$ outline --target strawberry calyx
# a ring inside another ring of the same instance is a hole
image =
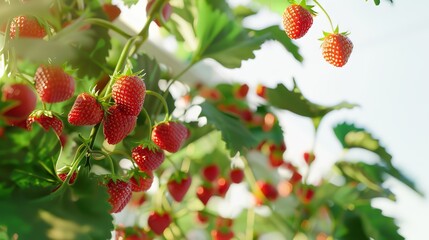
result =
[[[163,150],[159,148],[159,146],[154,143],[151,139],[147,138],[148,139],[143,139],[139,144],[140,147],[141,145],[141,148],[145,149],[145,148],[153,152],[156,152],[161,151]]]
[[[179,184],[184,180],[188,179],[189,177],[188,173],[187,173],[183,171],[177,171],[175,172],[170,176],[169,181],[170,182],[174,181],[175,182]]]
[[[312,16],[317,16],[318,13],[317,12],[313,10],[314,5],[308,5],[306,0],[303,0],[298,3],[298,1],[294,0],[289,0],[287,1],[291,4],[289,5],[299,5],[308,11],[309,11]]]
[[[322,31],[323,35],[324,36],[320,38],[317,40],[324,41],[325,39],[325,38],[333,34],[340,34],[344,36],[348,36],[352,33],[348,31],[342,32],[340,32],[338,24],[335,29],[331,32]]]

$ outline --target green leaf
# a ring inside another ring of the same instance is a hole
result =
[[[360,204],[355,206],[354,212],[355,212],[361,217],[363,227],[367,235],[373,239],[382,240],[403,240],[404,238],[398,232],[399,227],[396,224],[393,218],[385,216],[380,209],[374,208],[369,204]]]
[[[230,17],[225,13],[211,7],[207,2],[207,0],[198,1],[198,19],[196,29],[196,36],[198,40],[198,46],[193,61],[195,62],[205,58],[211,58],[217,61],[224,66],[228,68],[236,68],[240,67],[243,60],[253,59],[255,56],[253,51],[259,49],[261,45],[264,41],[264,37],[256,37],[252,36]]]
[[[254,1],[259,3],[259,4],[263,5],[273,11],[279,14],[283,14],[284,11],[286,7],[290,5],[291,4],[287,1],[281,1],[263,0],[256,0]]]
[[[365,149],[374,153],[378,155],[388,166],[392,166],[392,157],[387,151],[381,144],[379,140],[372,136],[373,135],[363,128],[357,128],[354,124],[348,123],[342,123],[336,125],[333,130],[338,139],[344,148],[348,149],[353,148],[360,148]]]
[[[260,30],[248,30],[253,34],[254,32],[255,36],[256,36],[265,38],[265,42],[267,40],[273,40],[277,41],[282,44],[287,51],[290,52],[297,61],[301,62],[303,61],[303,57],[302,56],[299,52],[299,47],[292,42],[292,41],[285,33],[282,29],[280,29],[278,25],[274,25]]]
[[[243,19],[250,16],[257,14],[257,11],[254,10],[246,6],[240,5],[233,9],[233,13],[237,19],[241,21]]]
[[[313,118],[321,118],[330,112],[335,110],[346,109],[350,109],[355,107],[358,105],[345,102],[342,102],[333,106],[324,106],[313,103],[304,97],[297,85],[295,81],[293,81],[293,87],[290,91],[284,84],[278,84],[275,89],[269,88],[266,89],[267,99],[268,103],[275,107],[293,112],[294,113],[301,116]]]
[[[138,3],[140,1],[138,0],[124,0],[121,2],[123,2],[125,6],[130,7]]]
[[[202,109],[201,116],[205,116],[207,119],[207,123],[213,125],[216,129],[220,130],[222,134],[222,138],[225,142],[227,147],[230,151],[231,155],[234,156],[238,152],[243,153],[247,149],[254,147],[259,143],[252,134],[242,123],[239,119],[232,116],[224,113],[220,111],[212,104],[208,102],[205,102],[200,105]]]
[[[344,240],[369,240],[370,238],[366,235],[361,218],[360,219],[359,215],[352,211],[342,211],[341,215],[335,217],[338,222],[337,228],[336,228],[334,233],[335,239]]]
[[[5,225],[10,233],[19,233],[20,238],[25,239],[110,239],[113,228],[112,217],[109,213],[111,207],[107,201],[108,197],[105,187],[99,184],[98,179],[89,176],[88,171],[81,170],[73,186],[65,185],[51,194],[52,189],[35,188],[35,189],[17,192],[10,198],[4,199],[0,199],[0,211],[3,215],[0,219],[0,225]],[[41,198],[40,197],[34,198],[35,195],[47,195],[47,197]]]

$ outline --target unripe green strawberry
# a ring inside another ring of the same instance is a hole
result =
[[[322,51],[324,59],[329,63],[337,67],[341,67],[345,65],[348,61],[353,49],[353,44],[349,38],[345,34],[337,33],[326,34],[323,40],[322,47]]]
[[[106,185],[108,189],[107,191],[109,195],[109,197],[108,201],[112,206],[111,213],[116,213],[122,211],[123,208],[127,205],[131,198],[132,193],[131,189],[131,185],[129,182],[125,182],[121,180],[117,180],[115,183],[112,179]]]
[[[165,158],[165,155],[163,151],[156,146],[146,145],[139,145],[132,150],[132,157],[134,161],[142,171],[152,171],[157,169],[163,162]]]
[[[16,102],[14,106],[8,109],[1,113],[2,116],[6,118],[6,120],[12,121],[14,122],[21,121],[27,118],[35,108],[37,99],[36,95],[32,89],[28,85],[22,84],[13,84],[9,85],[5,85],[2,89],[2,101],[14,101]],[[4,110],[0,109],[0,112]]]
[[[74,93],[75,89],[75,83],[74,79],[60,68],[55,66],[40,66],[37,70],[34,77],[35,85],[36,90],[40,97],[43,102],[48,103],[62,102],[72,97]]]
[[[10,38],[13,39],[18,36],[22,38],[26,37],[27,38],[42,38],[46,35],[46,31],[45,30],[39,23],[35,18],[24,16],[18,16],[13,19],[10,25]]]
[[[76,99],[68,115],[68,120],[70,124],[78,126],[90,125],[94,125],[99,123],[102,121],[104,114],[103,108],[96,98],[88,93],[81,93]]]
[[[115,106],[110,107],[106,116],[105,115],[103,130],[105,138],[109,144],[116,144],[123,140],[126,136],[132,132],[135,127],[137,118],[136,116],[127,115],[120,110],[117,105],[113,105]]]
[[[182,124],[178,122],[161,122],[155,126],[152,132],[152,141],[162,149],[167,151],[173,153],[177,152],[182,146],[185,141],[189,136],[189,130]]]
[[[143,106],[144,101],[145,97],[145,93],[146,89],[145,84],[142,79],[137,76],[131,76],[123,75],[116,80],[112,87],[112,97],[117,105],[121,109],[123,113],[133,116],[138,116]]]
[[[62,135],[63,128],[63,122],[49,111],[43,111],[39,110],[41,111],[36,111],[34,112],[28,117],[27,122],[27,129],[31,129],[34,122],[36,122],[46,131],[48,131],[51,127],[58,136]]]
[[[283,14],[283,23],[284,29],[289,38],[294,39],[298,39],[304,36],[308,31],[312,25],[313,19],[311,12],[311,8],[307,9],[300,5],[296,4],[292,4],[286,8]]]

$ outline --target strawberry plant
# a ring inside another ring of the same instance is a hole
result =
[[[402,239],[396,221],[371,204],[374,198],[395,199],[395,194],[384,185],[388,178],[394,178],[420,194],[413,182],[395,166],[393,157],[372,133],[352,122],[341,122],[331,128],[344,151],[352,149],[373,154],[376,162],[352,161],[345,154],[338,157],[329,175],[310,181],[316,163],[323,160],[315,149],[309,149],[298,159],[289,159],[287,135],[280,117],[283,111],[287,111],[311,122],[315,133],[324,125],[324,117],[340,110],[354,109],[358,104],[343,102],[328,106],[312,102],[300,91],[298,78],[289,87],[282,83],[272,87],[263,82],[253,89],[252,84],[229,81],[213,83],[204,80],[204,74],[194,82],[189,72],[211,60],[218,63],[217,67],[240,68],[243,61],[255,58],[255,52],[266,42],[276,40],[297,63],[303,61],[298,44],[308,31],[315,31],[313,23],[326,16],[332,29],[323,32],[320,58],[337,67],[346,67],[352,57],[353,44],[347,33],[342,33],[334,26],[328,13],[319,1],[248,1],[247,5],[234,6],[225,0],[177,0],[123,1],[117,5],[109,1],[51,0],[29,1],[0,1],[0,50],[3,73],[0,82],[0,239],[193,239],[197,231],[206,239],[258,239],[276,234],[286,240],[304,236],[309,239]],[[159,25],[155,29],[176,43],[177,64],[161,60],[148,44],[153,42],[151,24]],[[137,8],[143,3],[148,17],[138,31],[131,31],[122,24],[124,8]],[[278,23],[260,28],[245,27],[244,20],[256,17],[259,10],[268,8],[278,16]]]

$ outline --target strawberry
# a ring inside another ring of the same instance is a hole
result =
[[[226,218],[218,216],[216,219],[215,225],[217,229],[222,228],[231,228],[234,222],[233,223],[233,219],[229,218]]]
[[[173,153],[177,152],[182,146],[184,142],[189,136],[189,131],[183,124],[178,122],[169,121],[167,122],[161,122],[155,126],[152,132],[152,141],[162,149],[167,151]]]
[[[243,84],[236,90],[235,94],[234,94],[237,99],[244,99],[247,95],[249,90],[249,86],[247,84]]]
[[[209,215],[206,213],[202,211],[198,211],[197,214],[197,216],[196,217],[198,222],[202,224],[203,224],[207,223],[209,219]]]
[[[231,183],[235,183],[237,184],[241,182],[242,182],[242,181],[244,177],[244,173],[242,169],[238,168],[233,168],[235,169],[231,169],[230,173],[229,173],[231,181],[233,182]]]
[[[28,85],[22,84],[13,84],[9,85],[5,85],[2,89],[2,101],[14,101],[15,104],[11,107],[2,112],[3,117],[7,120],[16,121],[20,121],[26,119],[36,107],[36,103],[37,99],[36,95],[32,89]]]
[[[260,196],[257,192],[256,197],[257,203],[261,204],[264,200],[264,196],[267,200],[272,201],[273,201],[277,199],[278,195],[277,189],[271,184],[267,182],[260,180],[256,183],[259,190],[260,190],[263,195],[263,196]]]
[[[223,231],[219,229],[213,229],[211,232],[212,240],[230,240],[234,238],[234,233],[229,229]]]
[[[112,97],[118,106],[125,114],[133,116],[138,116],[142,109],[145,97],[146,85],[140,77],[136,76],[123,75],[118,78],[115,82],[112,87]]]
[[[305,161],[308,165],[312,163],[315,159],[315,156],[313,152],[304,152],[303,157]]]
[[[270,151],[269,158],[269,162],[272,167],[276,168],[282,165],[284,161],[283,160],[283,152],[281,150],[277,150],[277,149],[271,152]]]
[[[113,4],[108,3],[104,3],[102,6],[102,8],[104,12],[107,16],[110,21],[114,21],[121,13],[121,9],[117,6]]]
[[[43,38],[46,34],[44,27],[40,25],[38,21],[34,18],[25,16],[18,16],[13,19],[13,20],[10,25],[10,38],[13,39],[16,37],[35,38]]]
[[[135,127],[137,118],[136,116],[127,115],[120,110],[117,105],[113,105],[115,106],[110,107],[107,114],[104,119],[104,123],[103,130],[105,138],[109,144],[116,144],[123,140]]]
[[[172,13],[172,6],[167,2],[162,8],[161,16],[156,17],[154,20],[156,24],[160,27],[162,26],[164,22],[168,21]],[[156,0],[150,0],[147,2],[146,9],[146,13],[149,15],[152,6],[155,1]]]
[[[59,137],[62,133],[63,129],[63,123],[59,118],[54,115],[49,111],[45,111],[39,110],[34,112],[28,117],[27,122],[27,129],[31,130],[33,122],[37,122],[45,131],[48,131],[51,127],[55,132]]]
[[[310,188],[306,189],[299,188],[301,189],[298,189],[297,194],[298,196],[304,204],[308,204],[313,199],[314,195],[315,194],[314,189]]]
[[[147,191],[152,185],[154,177],[152,172],[150,171],[146,171],[144,172],[140,172],[136,174],[132,177],[130,178],[131,190],[134,192],[138,192]]]
[[[216,180],[219,175],[220,171],[219,167],[215,164],[211,164],[206,166],[205,166],[202,171],[202,175],[206,181],[212,182]]]
[[[266,86],[259,84],[258,86],[257,84],[256,93],[259,97],[260,97],[264,99],[267,99]]]
[[[223,177],[222,177],[217,180],[217,192],[216,190],[217,195],[222,196],[220,197],[225,197],[226,194],[229,189],[230,185],[229,181]]]
[[[148,145],[144,144],[136,147],[132,150],[132,157],[134,161],[142,171],[152,171],[157,169],[163,162],[165,158],[165,156],[164,152],[157,147],[152,147],[152,145]]]
[[[200,201],[206,206],[209,200],[214,194],[214,190],[212,185],[205,185],[207,186],[202,185],[197,188],[197,196]]]
[[[149,227],[155,234],[160,235],[162,234],[167,227],[171,224],[172,220],[169,214],[167,213],[163,213],[163,214],[155,212],[153,212],[149,215],[148,220],[148,225]]]
[[[192,181],[192,179],[190,175],[184,172],[177,172],[171,176],[167,184],[167,187],[170,194],[175,201],[180,202],[181,202],[189,189],[191,185]]]
[[[52,66],[40,66],[37,70],[34,77],[35,85],[36,90],[40,97],[43,102],[48,103],[62,102],[72,97],[74,93],[75,89],[75,82],[73,78],[62,70],[60,67]]]
[[[104,114],[103,108],[102,107],[95,97],[87,93],[81,93],[76,99],[68,115],[68,120],[70,124],[78,126],[89,125],[94,125],[99,123],[102,121]]]
[[[131,198],[132,193],[131,189],[131,185],[129,182],[125,182],[121,180],[116,180],[116,182],[115,182],[111,179],[106,185],[108,189],[107,191],[109,195],[109,197],[108,201],[112,206],[110,213],[116,213],[122,211],[123,208],[127,205]]]
[[[325,37],[323,38],[322,49],[323,56],[326,61],[331,64],[337,67],[341,67],[346,64],[352,52],[353,48],[353,44],[349,38],[347,37],[345,33],[337,33],[339,29],[336,29],[335,33],[325,33]]]
[[[77,172],[73,172],[73,173],[69,181],[69,184],[73,184],[76,179],[77,175]],[[62,181],[65,181],[67,177],[68,173],[59,173],[58,176]]]
[[[283,14],[283,23],[284,29],[289,38],[294,39],[298,39],[304,36],[308,31],[313,24],[313,20],[311,7],[306,5],[304,0],[301,5],[295,4],[289,5],[285,10]]]
[[[299,182],[300,180],[301,182],[302,176],[298,171],[294,170],[292,175],[290,179],[288,180],[293,184],[295,184]]]

